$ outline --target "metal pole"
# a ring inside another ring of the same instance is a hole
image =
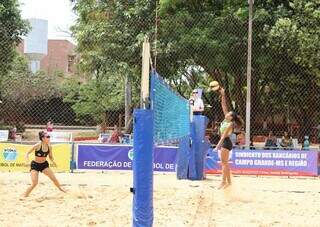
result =
[[[251,108],[251,75],[252,67],[251,69],[252,59],[252,24],[253,4],[254,4],[253,0],[248,0],[249,6],[249,16],[248,35],[248,47],[247,66],[247,88],[246,107],[246,146],[249,147],[250,145],[250,139],[251,135],[250,128]]]

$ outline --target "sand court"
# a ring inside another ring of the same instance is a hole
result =
[[[178,227],[191,226],[320,226],[320,178],[249,177],[245,176],[235,177],[233,186],[224,190],[216,189],[220,182],[220,176],[209,175],[205,181],[197,181],[177,180],[175,174],[164,174],[156,173],[154,179],[154,226],[174,226]],[[22,198],[21,195],[30,183],[29,173],[0,173],[0,199],[1,203],[0,218],[0,226],[127,226],[131,226],[132,211],[132,194],[128,191],[132,184],[132,172],[109,171],[107,172],[57,173],[57,177],[68,191],[66,194],[59,192],[53,185],[46,176],[40,173],[39,184],[28,198]]]

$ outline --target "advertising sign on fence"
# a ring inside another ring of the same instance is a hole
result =
[[[92,145],[78,144],[78,152],[77,165],[78,169],[87,169],[110,170],[132,170],[132,165],[133,155],[134,155],[132,146],[126,146],[120,145],[116,146],[102,145]],[[154,171],[174,172],[175,170],[177,147],[156,147],[154,153]]]
[[[71,142],[73,138],[71,132],[65,132],[55,131],[53,132],[48,132],[48,134],[49,134],[51,138],[50,139],[51,142]]]
[[[25,157],[27,153],[32,146],[30,145],[26,145],[7,143],[0,143],[0,171],[30,171],[30,165],[26,165]],[[65,171],[69,171],[70,169],[71,150],[72,146],[68,144],[56,144],[52,145],[53,153],[54,158],[57,165],[57,167],[49,166],[55,171],[63,172]],[[29,157],[30,162],[34,157],[34,153],[33,152]],[[48,160],[49,164],[51,162]]]
[[[283,150],[241,150],[235,149],[232,154],[231,165],[232,173],[237,174],[270,175],[300,176],[317,176],[318,172],[317,167],[317,161],[318,153],[315,151],[305,151]],[[218,157],[218,153],[213,150],[210,150],[207,157],[206,164],[206,173],[221,173],[220,158]]]
[[[7,141],[9,136],[9,130],[0,130],[0,142]]]

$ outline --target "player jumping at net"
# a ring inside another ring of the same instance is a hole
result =
[[[53,172],[49,167],[49,164],[47,160],[47,156],[49,156],[50,160],[51,160],[52,164],[56,166],[56,164],[54,160],[52,152],[52,148],[50,144],[50,136],[46,132],[42,131],[40,133],[39,131],[39,136],[40,142],[36,144],[27,152],[26,157],[26,162],[28,165],[29,161],[29,157],[30,153],[35,152],[35,158],[31,163],[31,167],[30,171],[32,184],[31,185],[26,191],[24,194],[25,197],[28,197],[33,189],[35,188],[38,182],[39,171],[43,173],[50,178],[58,189],[63,192],[66,192],[61,186],[59,182],[55,176]]]
[[[221,124],[220,129],[221,138],[216,147],[217,151],[221,150],[222,173],[222,181],[220,187],[219,185],[219,189],[222,189],[227,187],[231,185],[231,173],[229,163],[229,154],[233,147],[232,140],[231,142],[230,136],[235,128],[240,128],[243,126],[244,122],[243,120],[236,112],[228,110],[224,88],[220,87],[219,91],[221,95],[221,103],[225,118]]]

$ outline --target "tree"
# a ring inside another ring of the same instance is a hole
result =
[[[2,80],[8,73],[12,68],[12,64],[16,55],[16,48],[21,40],[21,36],[26,34],[28,30],[28,25],[26,21],[22,20],[20,13],[18,1],[16,0],[5,0],[0,2],[0,87],[2,87]],[[1,89],[0,91],[0,99],[1,97]]]
[[[159,52],[159,63],[162,56],[164,60],[162,70],[168,70],[167,74],[172,74],[181,77],[192,65],[195,67],[201,67],[208,76],[207,84],[212,79],[219,81],[226,88],[229,99],[229,106],[233,100],[235,105],[235,109],[244,115],[245,109],[246,64],[248,7],[246,1],[234,1],[230,2],[218,1],[184,1],[164,0],[160,2],[161,21],[160,26],[160,37],[161,49]],[[277,6],[267,6],[273,10],[266,10],[266,4],[258,1],[255,5],[254,30],[254,56],[253,60],[254,76],[252,93],[255,101],[258,105],[259,99],[260,86],[262,74],[258,73],[260,69],[270,65],[268,62],[270,58],[264,49],[265,40],[264,29],[264,25],[272,25],[272,19]],[[171,58],[171,62],[166,60]]]
[[[157,36],[154,35],[155,27],[156,2],[143,0],[137,1],[103,1],[80,0],[75,2],[75,9],[79,15],[79,19],[73,30],[76,39],[79,44],[78,50],[81,56],[81,67],[88,76],[114,78],[130,76],[131,82],[136,82],[137,86],[131,86],[137,88],[139,84],[141,61],[141,42],[147,34],[152,44],[153,55],[157,54],[157,71],[183,96],[188,97],[192,88],[197,87],[204,87],[213,79],[218,81],[226,88],[230,106],[244,116],[245,109],[248,9],[247,1],[238,0],[234,1],[160,0],[158,8],[158,16],[157,20],[158,29]],[[299,84],[309,84],[317,95],[318,85],[313,82],[318,74],[318,41],[318,33],[312,26],[319,23],[317,5],[315,0],[310,3],[300,0],[280,0],[272,1],[256,0],[254,10],[253,33],[252,92],[252,117],[254,133],[260,133],[263,119],[272,116],[275,124],[280,116],[288,123],[298,122],[306,116],[302,110],[306,109],[305,100],[311,103],[310,95],[305,86],[302,91]],[[205,93],[206,102],[214,106],[214,115],[222,117],[222,113],[218,106],[218,97],[211,94]],[[279,32],[287,20],[294,22],[299,32],[292,34],[285,29],[283,34]],[[313,108],[316,104],[308,104],[306,108]],[[295,42],[289,42],[287,38],[294,38]],[[297,97],[293,94],[304,94]]]
[[[69,107],[64,107],[62,103],[58,101],[61,99],[61,95],[59,82],[60,78],[54,75],[48,75],[44,72],[40,71],[34,74],[29,71],[28,63],[24,56],[17,53],[12,62],[12,68],[3,79],[3,86],[1,87],[2,93],[3,103],[0,110],[1,111],[0,116],[4,118],[7,123],[15,123],[22,121],[26,121],[30,120],[34,123],[42,123],[46,122],[51,114],[55,117],[56,120],[70,120],[71,116],[69,119],[63,119],[66,115],[60,113]],[[62,115],[54,116],[54,113],[58,112]],[[57,111],[57,105],[60,109]]]
[[[298,65],[307,69],[312,73],[320,77],[320,61],[319,57],[320,49],[320,33],[319,29],[320,25],[320,2],[316,0],[307,1],[293,0],[290,4],[292,11],[292,15],[289,17],[280,18],[270,31],[269,40],[274,49],[287,53],[294,61]]]
[[[320,50],[320,33],[319,29],[320,23],[320,3],[316,0],[307,1],[293,0],[290,4],[290,15],[278,19],[275,24],[270,30],[268,36],[268,42],[272,49],[279,53],[282,53],[283,58],[288,59],[287,62],[290,62],[291,68],[296,70],[294,72],[286,69],[283,85],[278,86],[278,93],[279,97],[285,97],[282,103],[286,104],[287,108],[290,108],[302,129],[299,135],[301,139],[305,135],[311,135],[311,129],[317,124],[316,120],[320,117],[320,106],[318,100],[320,96],[320,85],[319,81],[320,77],[320,62],[319,58]],[[284,69],[288,68],[287,64]]]
[[[138,94],[141,68],[141,46],[145,35],[150,35],[153,28],[153,21],[155,10],[155,2],[146,0],[134,1],[109,1],[105,0],[99,1],[84,0],[74,1],[74,10],[79,16],[77,22],[71,29],[78,45],[77,50],[81,57],[80,65],[81,73],[85,74],[90,81],[93,77],[95,82],[91,81],[82,87],[89,86],[94,93],[99,92],[100,95],[95,97],[97,99],[89,99],[95,103],[81,101],[82,95],[87,96],[80,92],[79,102],[83,109],[88,109],[97,102],[106,104],[98,107],[99,113],[89,113],[96,119],[101,119],[101,115],[105,113],[108,108],[124,107],[124,97],[122,94],[116,99],[105,100],[112,91],[116,93],[125,90],[124,86],[108,87],[107,81],[126,81],[128,87],[133,89],[133,94]],[[78,114],[83,115],[76,103],[74,103],[75,110]],[[138,100],[138,97],[133,97],[134,100]],[[107,86],[99,89],[103,85]],[[130,88],[126,90],[130,92]],[[127,97],[131,97],[130,93]]]
[[[25,104],[33,100],[45,99],[49,99],[54,97],[58,97],[61,95],[58,83],[58,78],[52,75],[47,75],[44,71],[39,71],[34,74],[29,71],[27,60],[23,55],[17,54],[14,58],[12,64],[13,70],[9,71],[7,76],[4,77],[2,89],[3,93],[3,98],[7,101],[13,102],[17,104]]]
[[[105,76],[105,77],[96,78],[92,79],[86,83],[82,84],[80,82],[72,80],[65,84],[64,90],[65,92],[64,101],[72,104],[72,107],[78,117],[78,120],[85,119],[86,117],[90,117],[97,122],[106,122],[106,113],[111,110],[115,112],[117,111],[120,112],[123,107],[123,99],[124,94],[123,90],[124,82],[120,77],[109,77]]]

